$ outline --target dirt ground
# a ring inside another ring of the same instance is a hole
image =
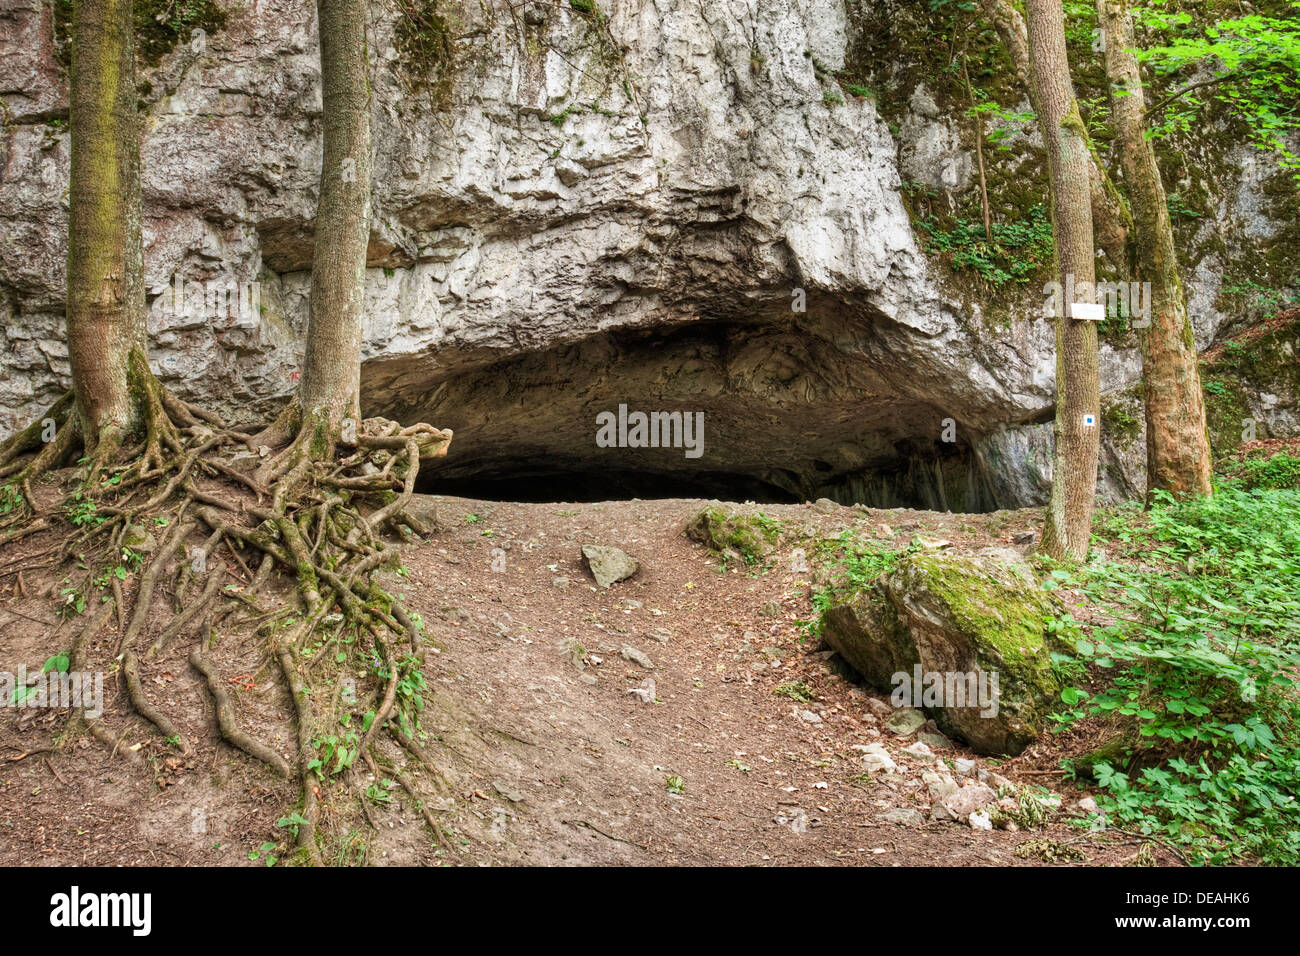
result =
[[[438,839],[406,794],[360,769],[351,785],[372,790],[363,825],[350,825],[325,852],[327,862],[420,865],[1045,865],[1037,855],[1016,856],[1020,844],[1048,839],[1080,851],[1086,864],[1179,863],[1171,854],[1118,833],[1085,831],[1068,824],[1083,793],[1061,777],[1055,758],[1069,742],[1048,734],[1015,759],[998,762],[958,749],[937,752],[946,765],[925,766],[899,752],[911,742],[883,728],[885,696],[859,687],[798,623],[811,617],[810,580],[799,535],[826,536],[850,526],[903,548],[914,535],[945,539],[958,549],[1011,544],[1017,534],[1041,527],[1036,511],[965,515],[805,505],[763,505],[783,526],[782,545],[765,568],[726,567],[681,532],[705,502],[694,500],[619,501],[583,504],[521,504],[438,498],[438,532],[406,552],[404,570],[385,579],[423,619],[438,649],[425,663],[430,702],[421,722],[442,778],[412,777],[446,837]],[[174,717],[192,752],[180,755],[116,703],[121,692],[116,674],[105,677],[105,722],[123,739],[115,754],[83,732],[56,748],[65,714],[47,709],[0,709],[0,865],[263,865],[285,845],[296,789],[217,737],[211,701],[177,646],[146,669],[146,693]],[[978,831],[957,823],[895,824],[881,819],[891,809],[930,809],[923,770],[947,772],[958,757],[1025,787],[1046,786],[1064,798],[1054,823],[1030,831]],[[291,704],[278,672],[256,637],[232,635],[212,650],[247,730],[291,757]],[[13,575],[0,578],[0,670],[35,669],[68,638],[75,624],[55,617],[50,601],[23,597]],[[580,560],[584,544],[619,546],[642,565],[633,578],[600,590]],[[874,778],[862,772],[860,746],[883,741],[900,766],[898,773]],[[356,799],[341,782],[323,794],[324,825],[333,811]],[[813,691],[807,703],[774,692],[800,681]],[[58,541],[34,536],[23,545],[33,557]],[[113,623],[99,639],[108,648],[119,636]]]

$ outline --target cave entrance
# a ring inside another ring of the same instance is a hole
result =
[[[538,468],[537,463],[525,460],[512,467],[498,460],[482,462],[479,468],[468,462],[460,463],[447,475],[436,462],[420,471],[418,492],[497,501],[542,502],[592,502],[610,500],[683,498],[785,504],[828,498],[845,505],[973,513],[993,511],[998,507],[980,464],[966,449],[924,452],[905,442],[897,459],[879,467],[839,473],[830,463],[814,458],[807,470],[777,469],[758,474],[702,469],[667,471],[612,466],[599,457],[554,468]]]
[[[442,478],[431,472],[426,479],[423,471],[417,489],[423,493],[448,495],[485,500],[545,503],[586,502],[634,499],[697,498],[764,503],[797,503],[802,499],[790,491],[751,476],[710,472],[691,474],[654,474],[641,471],[623,471],[594,468],[585,471],[579,470],[529,474],[495,474],[478,477]]]
[[[870,324],[828,337],[825,329],[794,329],[785,323],[700,322],[659,334],[611,332],[440,377],[424,386],[408,386],[406,407],[389,406],[384,413],[403,421],[431,421],[456,431],[449,455],[421,469],[419,492],[504,501],[564,502],[681,497],[792,504],[825,497],[847,505],[981,513],[997,507],[974,446],[978,434],[962,425],[950,441],[951,410],[928,393],[924,379],[873,358]],[[658,422],[700,421],[700,431],[683,442],[634,439],[637,414]],[[600,430],[616,416],[617,441]]]

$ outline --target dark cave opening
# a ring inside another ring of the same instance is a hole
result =
[[[386,410],[398,419],[434,421],[456,433],[447,457],[422,468],[417,491],[486,500],[559,503],[630,499],[692,498],[777,504],[831,499],[843,505],[973,513],[997,509],[986,465],[975,451],[982,433],[950,417],[951,401],[912,386],[920,371],[900,377],[875,317],[826,302],[824,316],[805,327],[772,313],[743,321],[705,321],[653,332],[615,331],[497,361],[410,391],[409,407]],[[401,369],[389,373],[394,386],[404,378]]]
[[[719,472],[679,473],[652,473],[630,470],[613,470],[593,467],[589,470],[573,470],[444,478],[432,473],[422,473],[416,489],[422,493],[448,495],[494,501],[511,501],[536,503],[591,502],[634,499],[699,498],[762,503],[798,503],[802,498],[787,489],[748,475]]]
[[[844,505],[974,513],[996,510],[997,506],[980,464],[967,449],[950,447],[932,450],[907,442],[900,443],[898,459],[878,467],[841,472],[821,459],[806,459],[801,469],[773,468],[758,476],[738,470],[697,469],[663,470],[610,466],[595,456],[589,461],[569,461],[547,467],[532,459],[513,465],[496,460],[480,466],[462,462],[449,476],[434,463],[420,471],[417,492],[496,501],[551,503],[638,499],[694,498],[766,504],[789,504],[828,498]]]

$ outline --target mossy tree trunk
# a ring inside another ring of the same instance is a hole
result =
[[[1057,297],[1063,307],[1056,319],[1057,372],[1054,465],[1053,481],[1042,547],[1053,558],[1078,560],[1087,556],[1095,496],[1099,449],[1099,391],[1098,334],[1095,322],[1069,317],[1073,300],[1093,301],[1095,267],[1088,167],[1089,152],[1070,77],[1064,31],[1062,0],[1027,0],[1027,21],[1032,85],[1046,152],[1051,197],[1056,277],[1063,290],[1077,290]]]
[[[70,83],[71,168],[70,173],[66,322],[78,423],[86,450],[99,466],[112,460],[125,437],[140,428],[157,385],[148,368],[141,234],[141,196],[132,3],[128,0],[77,0],[73,13],[73,48]]]
[[[1115,141],[1132,211],[1133,227],[1130,239],[1137,280],[1150,283],[1150,326],[1138,332],[1142,352],[1147,445],[1148,490],[1161,489],[1184,494],[1209,494],[1211,490],[1211,460],[1205,409],[1192,327],[1188,317],[1164,187],[1151,142],[1146,138],[1145,103],[1128,0],[1097,0],[1098,15],[1104,39],[1106,69],[1111,91],[1111,111],[1116,134]]]
[[[320,55],[323,92],[323,161],[316,223],[309,319],[303,371],[298,396],[302,430],[310,432],[311,456],[318,458],[331,454],[344,418],[359,422],[360,371],[371,178],[370,92],[366,35],[367,5],[361,0],[318,0]]]
[[[1130,214],[1089,140],[1088,178],[1091,212],[1096,244],[1102,249],[1113,266],[1121,269],[1127,266],[1126,244],[1131,224]],[[1013,69],[1036,113],[1040,113],[1031,76],[1028,32],[1024,18],[1010,0],[980,0],[980,12],[993,25],[1009,56]]]

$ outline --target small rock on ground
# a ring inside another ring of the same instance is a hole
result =
[[[584,545],[582,549],[583,559],[599,586],[605,588],[631,577],[639,571],[639,563],[620,549],[606,546]]]

